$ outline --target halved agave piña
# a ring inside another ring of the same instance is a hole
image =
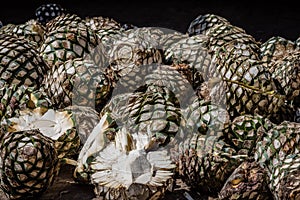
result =
[[[80,139],[78,134],[76,128],[72,113],[70,111],[49,109],[43,113],[40,108],[36,108],[32,110],[25,110],[17,117],[7,119],[7,126],[8,131],[12,132],[30,130],[35,129],[39,129],[42,134],[50,138],[55,141],[55,147],[58,153],[58,157],[61,158],[69,157],[75,155],[79,152],[80,144]]]
[[[75,170],[75,175],[88,174],[89,180],[95,187],[94,191],[96,196],[105,199],[136,199],[143,200],[150,199],[152,200],[162,198],[167,190],[172,191],[174,182],[174,176],[176,165],[172,163],[171,159],[166,150],[162,150],[148,151],[143,148],[136,148],[140,146],[139,141],[145,139],[136,138],[128,132],[125,126],[115,132],[114,140],[107,140],[106,133],[109,128],[109,117],[107,112],[102,118],[89,137],[81,151],[78,158],[77,168]]]

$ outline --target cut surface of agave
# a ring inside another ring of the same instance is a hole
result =
[[[35,110],[24,112],[18,117],[11,118],[7,119],[8,128],[11,132],[38,129],[40,130],[42,134],[50,138],[55,141],[55,147],[57,150],[60,158],[71,156],[77,154],[80,146],[80,140],[78,135],[73,117],[71,112],[65,111],[59,111],[51,109],[47,110],[45,113],[41,114],[39,108],[33,109]]]
[[[131,136],[124,127],[117,132],[113,141],[105,141],[105,130],[107,130],[107,115],[104,115],[99,124],[98,129],[101,131],[96,134],[92,134],[85,144],[88,149],[87,151],[84,147],[79,156],[78,165],[76,169],[76,173],[81,172],[83,164],[85,167],[84,171],[89,174],[91,183],[95,185],[95,192],[96,196],[106,199],[151,199],[152,196],[162,197],[167,189],[170,189],[173,183],[173,177],[175,165],[173,164],[167,151],[162,150],[150,151],[148,152],[143,149],[138,148],[140,140]],[[98,143],[100,145],[90,145]],[[88,141],[92,138],[92,141]]]

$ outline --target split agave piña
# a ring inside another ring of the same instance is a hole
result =
[[[21,112],[20,116],[12,118],[7,119],[8,132],[12,132],[23,131],[35,129],[39,129],[42,134],[50,138],[54,141],[56,151],[58,152],[58,158],[64,158],[71,157],[78,154],[80,146],[80,139],[78,134],[76,130],[76,126],[71,112],[67,111],[61,111],[57,110],[49,109],[45,111],[37,108],[33,110],[25,110]]]
[[[79,156],[78,162],[79,164],[75,171],[76,173],[83,172],[81,167],[86,166],[85,170],[90,176],[91,183],[95,185],[95,192],[96,196],[106,199],[158,199],[164,196],[167,189],[171,190],[173,185],[173,178],[175,165],[172,162],[166,151],[162,150],[151,151],[147,151],[143,148],[137,148],[144,144],[138,144],[141,138],[139,140],[140,135],[135,138],[127,131],[125,127],[119,129],[116,133],[113,141],[106,140],[105,131],[106,133],[109,124],[107,120],[109,114],[105,114],[88,139]]]

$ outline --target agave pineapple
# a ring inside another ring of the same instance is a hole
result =
[[[103,107],[109,98],[112,92],[114,80],[114,76],[106,72],[92,61],[88,59],[77,58],[73,60],[69,60],[62,64],[58,66],[54,66],[48,73],[43,83],[42,88],[48,95],[55,108],[64,108],[71,105],[84,106],[88,106],[100,111]]]
[[[218,199],[240,200],[244,199],[244,200],[248,199],[255,200],[259,199],[272,200],[272,194],[267,186],[266,169],[261,167],[260,165],[252,160],[247,160],[237,167],[228,179],[221,190],[218,195]]]
[[[204,34],[211,28],[217,25],[222,24],[229,24],[229,21],[226,19],[220,16],[213,14],[203,14],[205,15],[200,15],[195,18],[189,25],[187,32],[189,36],[197,35],[200,34]]]
[[[8,24],[3,27],[0,31],[2,33],[13,35],[21,39],[24,39],[28,41],[34,48],[34,49],[38,50],[38,49],[43,42],[45,31],[45,27],[34,19],[32,19],[25,22],[26,23],[16,24]]]
[[[37,50],[32,47],[27,40],[23,39],[7,34],[0,34],[0,63],[1,61],[0,70],[0,87],[2,87],[6,84],[9,85],[14,84],[18,86],[24,85],[37,88],[43,80],[45,75],[50,68],[38,54]]]
[[[0,158],[0,178],[1,188],[10,199],[29,199],[36,198],[51,186],[58,172],[59,164],[56,150],[54,146],[54,142],[49,138],[45,136],[38,130],[28,130],[26,131],[20,131],[12,133],[8,132],[1,133],[1,145],[0,147],[1,151]]]
[[[51,66],[58,66],[68,60],[76,58],[82,58],[85,54],[89,53],[91,49],[95,48],[98,44],[98,39],[94,32],[79,18],[79,20],[77,16],[72,17],[72,16],[64,18],[64,16],[58,16],[62,18],[61,20],[54,21],[51,25],[47,26],[47,31],[45,38],[45,40],[40,49],[40,54],[45,61]]]
[[[298,123],[285,121],[271,129],[267,133],[263,139],[257,143],[255,152],[254,157],[256,161],[263,167],[267,169],[268,180],[268,184],[271,191],[275,199],[284,199],[297,198],[300,192],[299,183],[300,159],[298,154],[299,150],[299,132],[300,128]]]
[[[94,30],[100,39],[101,41],[102,39],[102,38],[110,35],[111,34],[115,34],[119,32],[121,28],[121,26],[118,22],[111,18],[99,16],[97,17],[87,17],[84,19],[86,24],[87,25],[93,30]]]
[[[261,44],[260,48],[261,54],[261,58],[267,62],[274,62],[274,61],[282,59],[283,57],[291,53],[295,50],[296,46],[297,45],[293,42],[289,40],[279,36],[273,36],[263,43]]]

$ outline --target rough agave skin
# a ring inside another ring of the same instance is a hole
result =
[[[35,20],[32,19],[22,24],[18,24],[13,26],[8,30],[5,32],[16,36],[19,38],[27,40],[29,43],[33,45],[36,50],[40,47],[44,40],[45,28],[44,26]]]
[[[263,168],[257,163],[252,160],[244,162],[234,170],[234,171],[228,179],[221,190],[218,195],[218,199],[223,200],[221,199],[232,200],[265,200],[272,199],[272,195],[267,185],[268,184],[267,180],[266,169]]]
[[[274,62],[274,61],[282,59],[283,57],[291,53],[295,50],[296,46],[296,44],[292,41],[282,37],[278,36],[273,36],[266,41],[260,45],[260,49],[261,53],[260,52],[261,59],[267,62]]]
[[[104,37],[111,34],[115,34],[119,32],[121,28],[121,24],[114,20],[114,19],[106,17],[99,16],[97,17],[87,17],[84,19],[86,24],[87,25],[93,30],[94,30],[100,39],[101,41],[103,37]]]
[[[1,61],[0,70],[0,87],[2,87],[6,84],[9,85],[14,84],[18,86],[24,85],[27,86],[33,86],[37,88],[39,84],[43,81],[45,75],[49,69],[49,66],[43,60],[38,53],[25,39],[21,39],[11,35],[7,34],[0,34],[0,63]]]
[[[275,79],[279,82],[282,89],[282,91],[281,92],[287,96],[287,100],[292,101],[294,101],[293,104],[299,105],[300,82],[299,75],[300,62],[299,61],[300,55],[300,51],[293,51],[293,53],[288,54],[279,59],[275,61],[270,65],[272,76]]]
[[[47,96],[33,87],[28,87],[23,85],[18,87],[15,85],[4,85],[4,87],[0,88],[0,122],[4,119],[14,117],[19,115],[21,110],[28,108],[33,109],[37,107],[41,107],[42,108],[47,109],[51,107],[51,103]]]
[[[233,148],[238,152],[242,154],[246,154],[252,157],[255,151],[256,143],[262,139],[267,131],[274,127],[274,124],[267,118],[257,115],[242,115],[237,117],[229,123],[225,124],[223,131],[223,136],[225,141]]]
[[[299,176],[298,176],[300,169],[299,146],[299,135],[300,127],[298,123],[285,121],[280,124],[269,130],[263,139],[257,143],[255,152],[254,157],[257,162],[267,171],[269,187],[273,195],[274,199],[295,199],[299,198],[300,193],[300,189]]]
[[[239,28],[231,25],[225,26],[217,26],[212,30],[207,33],[211,38],[208,45],[211,50],[216,66],[216,72],[220,74],[225,83],[225,87],[223,87],[223,94],[226,94],[226,98],[220,98],[226,100],[227,107],[231,116],[234,117],[244,114],[257,114],[271,118],[273,122],[280,123],[285,116],[280,116],[280,110],[287,110],[285,103],[285,96],[279,92],[280,88],[277,83],[271,76],[270,72],[266,69],[264,61],[261,61],[259,57],[259,46],[252,37]]]
[[[187,34],[190,36],[202,34],[205,34],[207,30],[214,26],[221,24],[229,24],[228,20],[220,16],[213,14],[203,14],[205,15],[200,15],[195,18],[190,24],[187,31]]]
[[[208,135],[201,135],[197,133],[195,134],[188,134],[187,138],[183,142],[179,143],[179,152],[177,164],[178,170],[178,176],[188,185],[193,189],[206,194],[216,195],[232,172],[247,158],[247,154],[240,154],[228,144],[225,143],[223,139],[218,135],[222,134]]]
[[[11,133],[7,132],[1,134],[1,142],[0,172],[1,188],[10,199],[30,199],[35,198],[42,194],[50,186],[51,186],[57,174],[57,170],[59,166],[57,154],[53,141],[47,137],[43,136],[38,130],[29,130],[27,131],[23,131]]]
[[[211,76],[211,70],[214,70],[214,63],[212,62],[212,58],[207,48],[206,47],[206,43],[208,39],[205,35],[198,35],[190,37],[184,36],[179,40],[175,41],[167,48],[165,52],[165,56],[166,62],[176,64],[187,64],[188,71],[190,71],[191,77],[190,82],[193,88],[195,89],[200,86],[203,82],[208,80]],[[215,77],[218,78],[220,77]]]
[[[45,40],[40,49],[40,54],[45,61],[51,66],[58,66],[66,61],[71,59],[83,57],[85,54],[89,53],[91,49],[95,48],[98,44],[98,39],[96,35],[81,19],[77,21],[72,21],[74,17],[77,20],[77,16],[71,17],[64,19],[62,15],[62,19],[57,21],[53,22],[52,26],[48,27],[48,32],[46,33]],[[55,30],[50,30],[53,28]]]
[[[48,73],[44,81],[42,87],[46,94],[47,93],[53,104],[54,108],[59,109],[64,108],[71,105],[82,106],[87,106],[91,107],[95,109],[99,112],[103,107],[106,103],[110,97],[113,89],[114,77],[107,73],[100,67],[90,60],[81,58],[77,58],[72,60],[69,60],[58,66],[54,66]]]
[[[189,103],[190,99],[196,96],[196,95],[187,78],[189,74],[185,74],[185,70],[183,66],[175,66],[158,64],[154,63],[154,64],[138,66],[135,67],[127,74],[119,78],[118,82],[114,88],[113,95],[114,96],[118,94],[125,93],[133,92],[143,85],[148,85],[152,84],[168,88],[171,91],[175,94],[175,96],[179,101],[181,107],[186,107]]]
[[[186,122],[186,128],[188,129],[187,132],[193,133],[197,134],[196,133],[204,135],[215,135],[220,134],[223,129],[227,126],[230,121],[229,120],[229,116],[226,110],[220,106],[216,105],[209,101],[201,100],[203,99],[196,98],[188,107],[183,110],[183,115]]]
[[[71,24],[76,24],[82,22],[82,20],[79,16],[75,14],[66,13],[58,16],[57,16],[53,19],[46,23],[45,28],[46,26],[46,31],[49,33],[56,30],[57,29],[62,27],[67,26]]]
[[[262,138],[257,142],[255,148],[254,147],[253,159],[247,160],[236,169],[228,179],[219,194],[219,199],[281,199],[298,199],[300,191],[299,184],[299,169],[300,164],[299,151],[299,124],[294,122],[285,121],[278,125],[273,125],[270,129],[265,131]],[[268,193],[268,189],[272,194]]]
[[[163,146],[167,145],[176,135],[180,135],[181,133],[182,120],[183,120],[179,102],[174,93],[164,86],[159,86],[151,84],[149,85],[141,86],[137,91],[114,96],[111,100],[103,109],[100,114],[101,117],[106,112],[111,112],[119,127],[125,126],[131,134],[141,134],[145,139],[145,144],[148,144],[152,139],[154,143],[153,145]]]

